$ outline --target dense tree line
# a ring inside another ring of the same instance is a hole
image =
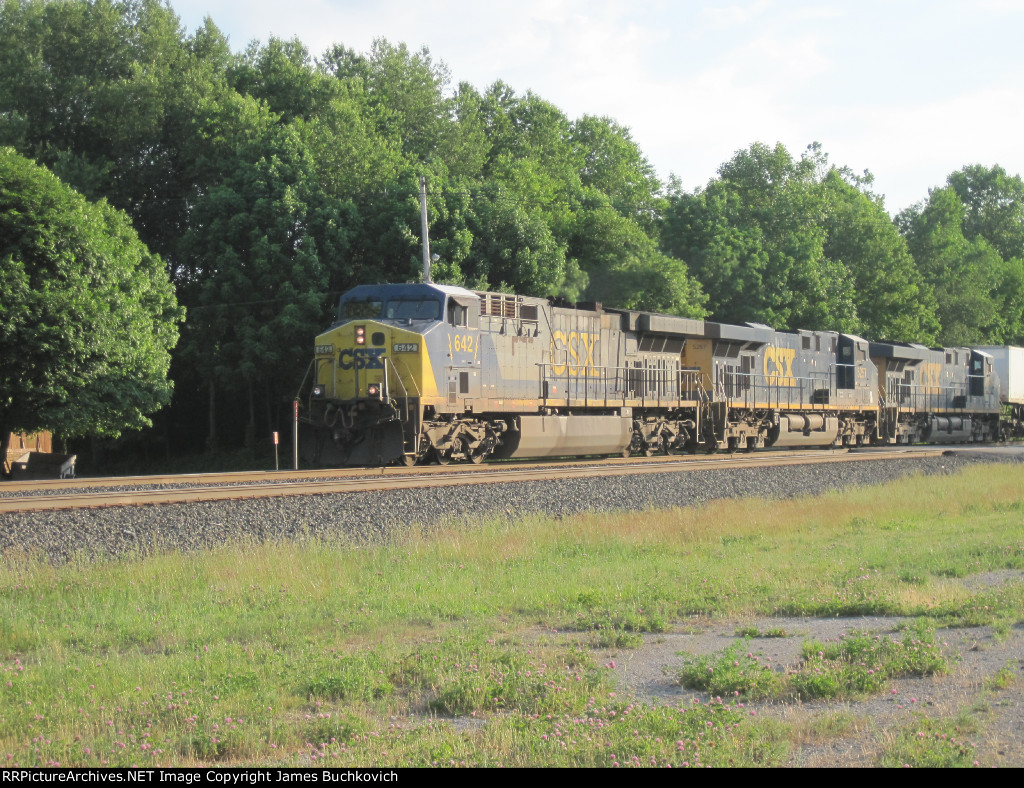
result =
[[[796,158],[781,146],[754,145],[736,154],[706,186],[689,193],[674,182],[664,187],[625,126],[601,117],[570,118],[549,102],[499,82],[484,89],[452,82],[448,69],[427,52],[380,40],[365,54],[338,45],[316,58],[298,41],[270,40],[234,54],[212,20],[188,35],[171,9],[156,0],[2,0],[0,7],[0,142],[45,167],[82,195],[126,212],[143,243],[162,260],[187,314],[172,366],[176,402],[156,433],[185,441],[235,444],[271,430],[304,373],[313,336],[327,324],[338,294],[356,283],[411,280],[419,277],[418,177],[427,176],[436,279],[467,286],[587,300],[725,321],[760,321],[782,328],[834,328],[879,338],[935,343],[1024,342],[1024,185],[997,167],[966,167],[893,222],[870,178],[832,165],[818,145]]]

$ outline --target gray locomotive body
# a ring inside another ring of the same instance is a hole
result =
[[[317,338],[316,373],[307,420],[313,431],[313,460],[342,464],[467,460],[554,456],[670,453],[696,449],[859,445],[867,442],[964,441],[991,439],[998,433],[998,384],[989,356],[979,351],[871,343],[854,335],[825,331],[782,332],[760,324],[732,325],[643,312],[427,284],[362,286],[341,297],[337,323]]]
[[[992,355],[980,349],[960,348],[928,348],[919,345],[895,343],[872,343],[870,353],[879,373],[881,399],[878,441],[890,443],[911,443],[915,442],[946,443],[993,440],[998,437],[1001,410],[999,378],[996,374]]]

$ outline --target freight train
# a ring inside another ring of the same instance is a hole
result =
[[[983,350],[868,341],[855,335],[829,331],[779,331],[762,324],[731,325],[646,312],[426,284],[360,285],[340,297],[336,323],[316,339],[313,380],[304,419],[303,451],[308,460],[323,466],[462,461],[477,463],[487,458],[534,458],[589,455],[623,455],[788,447],[818,447],[987,441],[999,438],[1002,406],[993,355]]]

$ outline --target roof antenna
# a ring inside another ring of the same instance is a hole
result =
[[[431,259],[429,243],[427,211],[426,196],[426,178],[421,175],[419,180],[420,186],[421,231],[422,243],[423,267],[423,281],[428,284],[432,283],[431,276]]]

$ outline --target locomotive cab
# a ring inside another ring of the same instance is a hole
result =
[[[452,328],[469,333],[479,326],[479,297],[464,289],[429,284],[359,286],[341,296],[336,319],[329,330],[316,338],[315,374],[309,409],[309,422],[315,429],[310,456],[317,463],[375,464],[386,463],[402,457],[416,441],[424,405],[439,398],[439,387],[431,360],[449,340]]]

